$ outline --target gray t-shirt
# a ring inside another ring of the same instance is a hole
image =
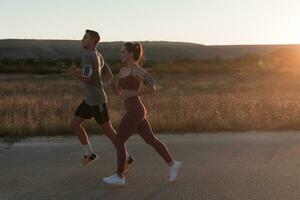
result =
[[[93,66],[92,67],[91,81],[90,82],[86,82],[84,83],[85,89],[85,100],[87,104],[92,105],[97,105],[108,102],[107,101],[107,99],[106,94],[104,90],[102,81],[101,76],[101,70],[104,65],[104,59],[101,54],[97,51],[93,51],[87,50],[83,53],[81,61],[81,67],[83,71],[85,65]]]

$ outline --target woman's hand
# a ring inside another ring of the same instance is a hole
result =
[[[157,90],[155,85],[145,85],[141,87],[139,91],[139,95],[145,95],[150,94],[156,91]]]
[[[117,80],[112,80],[111,86],[114,92],[117,96],[121,96],[122,92],[121,88],[119,87],[118,82]]]

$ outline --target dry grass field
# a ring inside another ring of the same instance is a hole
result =
[[[149,118],[154,130],[161,133],[208,132],[262,130],[300,130],[300,75],[276,74],[271,75],[261,74],[225,74],[221,75],[189,74],[184,74],[170,74],[156,75],[158,91],[151,95],[143,97],[145,104],[148,109]],[[43,135],[57,135],[72,134],[68,125],[76,108],[83,99],[83,85],[68,75],[63,74],[57,75],[3,74],[0,77],[0,137],[21,137]],[[121,100],[108,91],[109,107],[110,116],[116,128],[124,111]],[[90,134],[100,134],[101,130],[93,119],[85,124]]]

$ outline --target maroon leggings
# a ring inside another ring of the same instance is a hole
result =
[[[130,97],[126,99],[124,103],[127,111],[123,117],[118,128],[117,133],[117,148],[118,170],[118,174],[121,175],[123,174],[126,160],[127,149],[126,148],[125,143],[130,136],[136,131],[143,139],[147,143],[153,147],[165,161],[167,164],[173,160],[168,150],[165,145],[154,136],[153,132],[149,123],[146,117],[146,110],[139,97],[135,96],[136,97]]]

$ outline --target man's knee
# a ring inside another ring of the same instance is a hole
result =
[[[105,133],[115,131],[111,123],[111,121],[109,121],[101,125],[101,127]]]
[[[75,120],[72,120],[70,124],[69,125],[70,128],[74,131],[78,130],[80,128],[81,124],[81,123]]]
[[[69,128],[73,130],[73,131],[77,129],[78,126],[74,123],[72,121],[69,125]]]

